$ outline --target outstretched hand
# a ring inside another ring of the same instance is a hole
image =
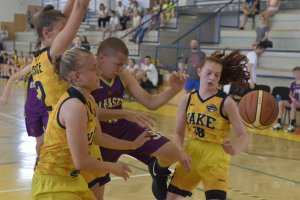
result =
[[[186,173],[190,172],[191,168],[191,161],[192,163],[191,158],[184,150],[182,150],[179,162],[182,164],[186,172]]]
[[[170,85],[172,89],[178,92],[183,89],[185,82],[188,77],[188,75],[184,73],[174,72],[173,72],[170,77],[169,82]]]
[[[121,177],[125,180],[127,180],[129,178],[129,174],[133,171],[124,163],[120,162],[116,162],[116,164],[115,162],[113,168],[111,168],[111,173],[112,173],[117,176]]]

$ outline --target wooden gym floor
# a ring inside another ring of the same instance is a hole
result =
[[[241,154],[232,158],[228,194],[228,200],[300,200],[300,135],[288,134],[281,131],[276,132],[271,130],[258,131],[254,130],[248,130],[250,137],[250,141],[246,150]],[[34,139],[27,136],[23,118],[23,98],[24,93],[22,84],[16,84],[10,96],[9,103],[6,107],[0,107],[0,200],[17,199],[27,200],[31,199],[30,194],[31,179],[33,172],[33,167],[35,160],[35,143]],[[151,178],[147,170],[147,167],[131,157],[124,156],[120,159],[132,167],[133,172],[130,179],[126,182],[116,177],[106,187],[105,200],[154,200],[151,191]],[[177,107],[173,105],[167,105],[154,112],[149,112],[135,102],[126,102],[124,107],[149,113],[156,118],[156,130],[171,138],[172,131],[174,127],[176,111]],[[187,199],[204,199],[202,185],[199,185],[195,191],[193,197]],[[4,81],[0,80],[0,92],[3,92]]]

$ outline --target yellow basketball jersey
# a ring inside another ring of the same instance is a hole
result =
[[[227,94],[221,91],[205,100],[202,99],[198,92],[191,93],[188,102],[186,110],[187,124],[189,134],[189,138],[208,142],[218,144],[222,144],[224,139],[229,133],[230,123],[227,117],[222,114],[222,108],[225,100],[227,96]]]
[[[34,82],[37,89],[39,98],[43,100],[45,103],[47,107],[48,111],[51,111],[54,107],[60,98],[66,91],[68,87],[68,83],[62,80],[59,80],[57,75],[54,71],[54,68],[52,64],[52,60],[49,54],[50,47],[48,47],[43,49],[36,52],[34,56],[34,58],[32,62],[32,73]]]
[[[83,97],[81,93],[74,88],[70,87],[67,91],[59,100],[49,118],[44,140],[44,143],[41,149],[40,158],[38,165],[36,169],[40,174],[47,175],[53,175],[64,176],[77,177],[80,172],[75,166],[73,162],[71,153],[67,142],[66,131],[65,127],[57,120],[62,104],[67,100],[71,98],[77,98],[84,104],[85,104],[88,115],[88,131],[86,135],[88,139],[89,147],[90,154],[95,154],[94,149],[93,138],[95,131],[97,120],[95,113],[96,104],[92,98],[92,96],[88,101]]]

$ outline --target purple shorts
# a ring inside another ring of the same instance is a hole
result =
[[[153,137],[147,142],[142,146],[137,149],[133,150],[116,150],[100,147],[103,160],[105,161],[116,162],[122,154],[126,154],[131,156],[137,159],[147,165],[151,159],[150,155],[156,151],[170,140],[163,136],[158,133],[154,132],[155,137]],[[139,135],[143,133],[146,129],[141,127],[135,123],[124,120],[120,120],[122,122],[115,126],[114,130],[112,132],[112,128],[106,126],[101,123],[102,131],[110,135],[124,140],[131,141],[135,140]],[[110,181],[110,177],[108,173],[106,176],[97,179],[99,184],[103,185]]]
[[[37,137],[42,136],[45,131],[47,125],[48,119],[48,113],[47,111],[40,114],[30,114],[26,113],[25,120],[26,127],[28,135],[28,136]]]

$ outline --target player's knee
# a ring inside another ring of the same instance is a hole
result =
[[[205,194],[207,200],[226,200],[226,195],[228,194],[224,191],[220,190],[208,190],[210,191],[206,191]]]

